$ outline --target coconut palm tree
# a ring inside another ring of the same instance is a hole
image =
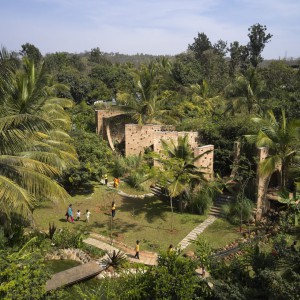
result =
[[[247,140],[251,143],[255,143],[257,147],[268,147],[268,155],[264,160],[259,163],[259,168],[258,170],[259,174],[264,180],[262,191],[259,195],[257,201],[257,207],[259,211],[264,207],[268,207],[265,204],[268,185],[272,174],[277,171],[279,175],[279,187],[281,191],[286,191],[288,180],[288,175],[290,168],[295,168],[299,169],[299,155],[300,145],[299,141],[300,133],[300,120],[288,120],[283,109],[281,113],[281,118],[276,118],[273,111],[268,111],[267,115],[264,117],[259,116],[251,119],[260,127],[258,133],[254,135],[246,135]]]
[[[158,61],[160,62],[153,62],[146,66],[143,66],[135,76],[135,82],[136,82],[134,90],[125,108],[133,113],[133,117],[139,124],[152,123],[160,123],[160,120],[164,112],[164,104],[169,95],[169,94],[164,95],[161,90],[162,78],[161,74],[161,70],[166,63]]]
[[[191,99],[194,103],[198,105],[203,109],[204,113],[211,114],[215,113],[216,109],[218,108],[222,108],[223,104],[223,102],[222,98],[218,95],[214,97],[210,97],[209,92],[209,86],[207,81],[203,80],[201,84],[194,84],[190,86],[190,91],[192,92],[192,96]]]
[[[236,78],[234,82],[228,85],[225,90],[225,97],[229,100],[225,111],[232,114],[244,112],[248,114],[256,113],[260,113],[266,105],[265,103],[263,104],[265,98],[268,95],[265,84],[259,77],[256,69],[249,69],[246,75],[241,75]]]
[[[269,151],[268,157],[259,164],[259,171],[261,175],[271,176],[276,171],[278,171],[280,180],[279,184],[281,190],[285,190],[287,186],[289,168],[293,166],[298,161],[300,146],[299,140],[300,136],[300,119],[294,120],[288,120],[283,109],[281,112],[281,118],[276,119],[273,111],[269,111],[265,117],[258,117],[252,118],[252,121],[258,124],[259,128],[259,132],[255,135],[246,135],[247,140],[252,143],[255,143],[257,147],[268,147]]]
[[[67,138],[67,134],[57,125],[62,116],[54,118],[55,112],[48,111],[51,102],[44,88],[46,83],[44,73],[35,69],[33,64],[25,59],[24,64],[24,70],[10,68],[1,60],[0,64],[1,74],[5,74],[5,78],[1,80],[0,99],[0,208],[7,216],[16,211],[26,215],[31,214],[36,204],[45,200],[59,200],[68,198],[68,194],[57,182],[57,178],[66,165],[71,161],[76,161],[76,156],[72,146],[67,144],[63,146],[58,140],[58,136]],[[6,60],[6,56],[1,56],[2,60]],[[56,115],[60,116],[57,108]],[[56,101],[52,100],[52,106]]]
[[[194,165],[195,161],[201,156],[207,153],[207,151],[199,156],[195,157],[191,148],[188,142],[188,136],[186,135],[183,137],[178,137],[177,144],[172,140],[168,142],[164,140],[161,140],[163,150],[161,155],[157,155],[156,158],[159,163],[159,167],[158,176],[160,184],[166,188],[169,196],[172,215],[171,222],[171,230],[173,230],[173,199],[185,193],[187,193],[198,185],[201,181],[205,181],[204,175],[205,173],[200,169]],[[182,200],[180,200],[180,210],[182,210]]]

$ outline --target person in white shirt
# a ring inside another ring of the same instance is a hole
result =
[[[76,221],[79,221],[81,214],[80,210],[78,210],[76,214]]]
[[[89,222],[90,214],[91,214],[89,210],[87,209],[85,214],[86,216],[86,222]]]

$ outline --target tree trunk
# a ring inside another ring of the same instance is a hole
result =
[[[173,199],[170,195],[170,199],[171,213],[171,233],[173,230],[173,212],[174,214],[173,209]]]
[[[258,189],[257,202],[256,217],[256,221],[260,221],[263,214],[265,214],[267,210],[267,201],[268,201],[266,197],[267,193],[268,185],[269,187],[270,176],[264,176],[266,177],[261,177],[259,178]]]
[[[180,196],[179,201],[179,205],[178,203],[179,208],[179,212],[182,213],[183,211],[183,201]]]
[[[231,173],[230,178],[235,178],[237,172],[239,167],[240,158],[241,144],[240,142],[236,141],[234,143],[234,159]]]

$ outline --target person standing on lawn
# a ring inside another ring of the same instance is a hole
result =
[[[78,221],[80,220],[81,213],[79,209],[76,214],[76,218],[77,216],[76,221]]]
[[[120,185],[120,179],[117,177],[115,177],[113,181],[114,183],[114,188],[118,189],[119,183]]]
[[[139,250],[140,252],[139,240],[137,240],[136,243],[135,249],[136,253],[134,257],[138,259],[139,259]]]
[[[89,210],[87,209],[85,214],[86,216],[86,222],[89,222],[90,214],[91,214]]]
[[[169,247],[168,246],[167,254],[169,254],[174,251],[173,245],[171,243]]]
[[[113,200],[111,210],[111,215],[113,219],[115,216],[116,210],[116,206],[114,201]]]
[[[74,223],[74,219],[73,214],[72,204],[70,204],[68,208],[67,215],[68,213],[67,220],[68,223],[69,219],[70,217],[71,222]]]

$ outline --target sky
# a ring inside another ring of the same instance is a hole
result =
[[[272,39],[266,46],[262,54],[265,59],[300,58],[300,0],[154,0],[8,0],[0,0],[0,45],[11,51],[21,51],[21,45],[28,43],[32,44],[40,50],[42,54],[60,52],[81,53],[97,47],[104,52],[118,52],[124,54],[135,54],[140,53],[158,55],[173,55],[185,52],[198,34],[204,32],[213,44],[221,39],[229,43],[236,41],[243,45],[248,44],[248,28],[257,23],[267,26],[267,32],[273,35]]]

